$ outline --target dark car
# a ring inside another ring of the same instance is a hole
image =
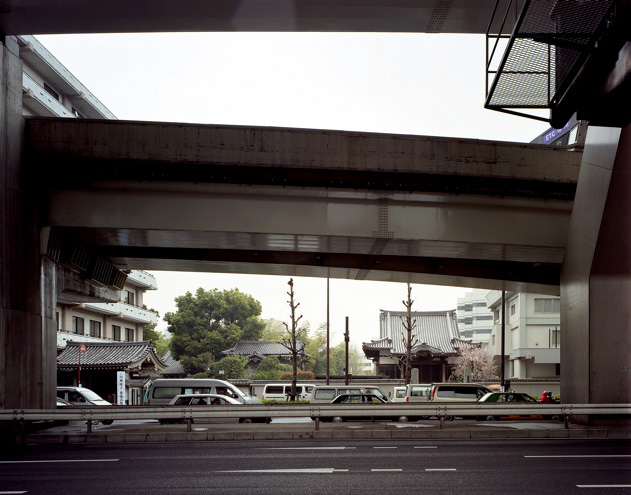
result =
[[[331,404],[344,405],[357,405],[359,409],[364,405],[368,406],[373,405],[380,405],[389,403],[391,401],[373,394],[352,393],[350,394],[342,394],[331,401]],[[319,417],[321,421],[330,421],[337,422],[367,420],[373,420],[373,416],[362,411],[358,411],[357,416],[337,416],[332,412],[325,412]],[[374,420],[381,421],[407,421],[408,418],[380,416],[375,416]],[[317,418],[311,417],[315,420]]]
[[[540,404],[540,401],[533,397],[525,393],[511,392],[492,392],[486,394],[477,401],[479,403],[495,403],[505,405],[508,403],[521,403]],[[513,414],[509,415],[497,415],[477,416],[476,420],[485,420],[490,421],[504,419],[560,419],[558,415],[530,414]]]

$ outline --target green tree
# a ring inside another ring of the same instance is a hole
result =
[[[195,374],[195,378],[211,378],[227,380],[228,379],[238,379],[247,378],[245,368],[248,362],[248,359],[242,356],[236,355],[229,355],[213,363],[209,366],[207,371]]]
[[[281,372],[291,370],[291,366],[280,362],[277,356],[267,356],[262,359],[257,368],[256,372],[252,378],[256,380],[276,380],[280,379]]]
[[[272,318],[267,320],[263,320],[265,324],[265,327],[263,331],[261,336],[261,340],[270,341],[281,341],[283,337],[286,330],[283,322]]]
[[[143,332],[143,340],[151,340],[153,345],[156,349],[158,356],[161,357],[168,351],[170,342],[170,338],[166,338],[164,334],[156,329],[157,324],[151,324],[144,327]],[[159,319],[159,313],[153,309],[149,309],[145,306],[143,308],[155,313]]]
[[[171,347],[174,359],[179,360],[187,372],[191,374],[205,371],[216,361],[223,357],[221,352],[232,347],[238,340],[259,340],[265,326],[259,317],[262,311],[261,304],[251,296],[243,293],[236,289],[220,291],[216,289],[209,291],[199,288],[194,295],[189,292],[174,299],[178,311],[166,313],[164,319],[169,325],[167,329],[172,334]]]

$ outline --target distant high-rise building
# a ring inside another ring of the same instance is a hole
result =
[[[457,298],[457,308],[456,312],[457,316],[458,328],[461,338],[466,339],[470,339],[474,342],[488,343],[493,326],[493,313],[487,306],[487,301],[486,297],[489,291],[485,289],[475,289],[471,292],[466,292],[464,298]]]

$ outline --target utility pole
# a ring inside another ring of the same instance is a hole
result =
[[[345,340],[345,385],[349,385],[349,343],[350,339],[349,334],[349,318],[347,315],[346,319]]]
[[[330,383],[330,278],[331,277],[327,276],[327,322],[326,326],[327,330],[326,345],[326,384],[329,385]]]
[[[505,319],[506,315],[505,306],[505,292],[503,289],[502,293],[501,310],[501,352],[500,377],[501,381],[500,383],[502,391],[506,391],[505,388],[505,331]]]

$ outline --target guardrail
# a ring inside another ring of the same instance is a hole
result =
[[[606,415],[631,416],[631,404],[508,404],[432,403],[428,404],[410,403],[376,405],[365,404],[300,404],[292,405],[280,404],[266,405],[262,404],[207,406],[128,406],[72,407],[44,410],[0,410],[0,421],[10,421],[24,423],[39,421],[85,421],[90,434],[93,421],[104,421],[149,419],[160,420],[176,420],[185,422],[189,432],[193,420],[226,418],[239,419],[266,419],[285,417],[310,417],[316,421],[316,430],[319,429],[319,421],[324,418],[360,416],[375,419],[384,418],[437,417],[440,421],[440,427],[443,428],[445,419],[452,417],[478,417],[520,415],[540,415],[548,417],[557,416],[564,419],[567,429],[571,415]]]

